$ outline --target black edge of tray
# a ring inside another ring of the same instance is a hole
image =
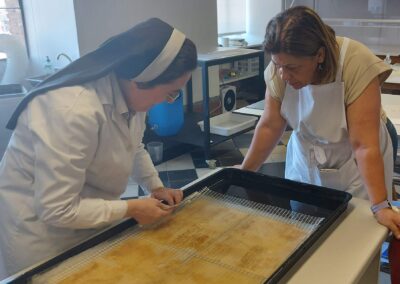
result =
[[[212,190],[216,190],[212,186],[224,180],[233,180],[242,184],[247,182],[258,183],[270,183],[277,187],[283,188],[286,190],[275,190],[274,194],[283,195],[287,195],[291,193],[291,199],[297,199],[303,201],[307,200],[311,204],[321,206],[320,201],[329,199],[330,202],[334,202],[335,206],[332,210],[332,213],[322,221],[320,225],[296,250],[264,283],[275,283],[279,281],[318,239],[346,209],[351,198],[351,194],[345,192],[323,187],[293,181],[277,177],[269,176],[264,174],[245,171],[233,168],[225,168],[193,184],[184,190],[184,198],[195,192],[207,187]],[[96,245],[112,237],[137,224],[133,219],[122,222],[98,234],[91,238],[51,259],[17,275],[13,279],[7,278],[10,282],[6,283],[27,283],[33,276],[46,270],[51,267]]]
[[[79,244],[52,258],[36,266],[31,269],[18,274],[12,279],[8,278],[4,279],[8,283],[13,283],[18,284],[29,283],[29,282],[33,276],[46,270],[56,265],[69,258],[74,256],[103,242],[131,227],[138,223],[133,219],[128,219],[110,228],[106,229],[102,232]]]

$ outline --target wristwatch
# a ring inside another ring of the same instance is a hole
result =
[[[371,210],[373,214],[375,214],[382,209],[387,208],[393,209],[393,208],[391,204],[388,200],[385,200],[381,202],[372,206],[371,205]]]

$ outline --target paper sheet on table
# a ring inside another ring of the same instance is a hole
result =
[[[385,83],[393,83],[400,84],[400,70],[393,70],[391,74],[385,81]]]
[[[397,123],[399,123],[400,121],[400,105],[385,105],[384,103],[383,108],[387,115],[394,124],[397,119]]]
[[[397,101],[395,102],[391,101],[390,103],[392,104],[387,104],[390,102],[385,101],[385,95],[382,95],[382,106],[384,110],[386,113],[387,117],[391,120],[395,127],[398,134],[400,135],[400,102],[397,105]],[[392,95],[390,95],[393,97],[392,100],[397,98],[394,97],[398,97],[399,101],[400,101],[400,97],[400,96]]]
[[[396,95],[386,94],[382,94],[381,97],[381,103],[383,108],[386,113],[387,117],[391,120],[395,127],[398,134],[400,135],[400,96]]]

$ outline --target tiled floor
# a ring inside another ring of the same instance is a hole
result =
[[[160,177],[166,187],[176,188],[180,188],[198,178],[208,173],[213,170],[205,161],[204,153],[201,148],[197,148],[192,151],[170,160],[156,166]],[[241,164],[251,142],[253,132],[251,131],[217,145],[211,148],[211,156],[215,161],[216,168],[223,167],[228,167]],[[286,149],[284,143],[286,144],[290,134],[285,134],[280,145],[277,146],[260,171],[265,173],[282,177],[284,173],[284,164]],[[147,195],[133,180],[130,180],[126,191],[123,195],[122,198],[135,198]]]
[[[200,177],[212,171],[206,163],[202,149],[199,148],[156,166],[157,170],[159,171],[159,175],[165,186],[173,188],[180,188]],[[217,145],[211,148],[211,155],[216,161],[216,167],[227,167],[241,164],[244,156],[247,152],[253,135],[252,131],[236,137],[223,143]],[[285,164],[286,146],[290,136],[290,132],[285,132],[284,136],[279,144],[260,169],[260,172],[276,176],[283,177]],[[122,197],[125,198],[137,198],[149,194],[143,191],[134,181],[130,181],[126,191]],[[379,284],[390,284],[390,275],[381,271]]]
[[[205,160],[204,153],[201,148],[197,148],[192,151],[158,165],[156,167],[159,172],[160,177],[166,187],[176,188],[180,188],[192,181],[211,171],[211,170]],[[243,157],[242,153],[231,139],[212,148],[212,155],[216,160],[216,167],[222,167],[231,166],[242,163]],[[131,198],[139,197],[146,193],[132,181],[128,185],[127,190],[122,197]],[[243,146],[245,140],[247,140],[245,145],[249,145],[253,133],[249,133],[239,136],[238,141],[241,141]]]

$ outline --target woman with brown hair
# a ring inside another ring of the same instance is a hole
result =
[[[265,71],[265,81],[267,86],[264,112],[258,124],[249,150],[242,164],[242,169],[255,171],[260,167],[280,139],[288,124],[293,130],[287,149],[285,177],[298,181],[348,191],[354,196],[362,198],[369,198],[376,219],[391,230],[400,239],[400,215],[391,209],[393,164],[393,145],[397,145],[397,141],[391,139],[388,129],[395,130],[381,109],[380,86],[390,74],[391,70],[388,66],[361,43],[347,38],[335,36],[334,32],[312,9],[302,6],[297,6],[282,12],[272,19],[267,26],[264,45],[266,53],[271,55],[271,61]]]

